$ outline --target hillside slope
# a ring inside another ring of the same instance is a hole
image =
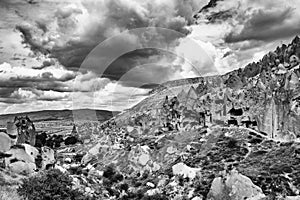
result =
[[[254,125],[255,129],[273,138],[286,139],[286,140],[293,139],[300,136],[300,125],[296,122],[300,120],[300,109],[299,111],[300,97],[299,81],[300,73],[299,65],[300,49],[300,41],[299,37],[295,37],[291,44],[287,45],[284,44],[273,52],[268,53],[258,62],[251,63],[246,66],[223,75],[193,78],[189,79],[172,81],[166,83],[151,91],[149,97],[145,99],[132,108],[116,117],[115,120],[121,124],[128,123],[128,118],[135,118],[139,116],[146,115],[158,123],[163,124],[160,117],[163,104],[167,95],[170,99],[176,96],[182,109],[177,110],[184,116],[184,107],[197,115],[198,120],[202,114],[206,121],[209,117],[212,125],[226,125],[230,124],[239,125]]]

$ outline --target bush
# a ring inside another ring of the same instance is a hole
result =
[[[152,196],[145,196],[141,199],[144,200],[168,200],[169,199],[166,195],[160,194],[156,194]]]
[[[18,193],[26,199],[35,200],[84,200],[89,198],[84,196],[82,192],[72,189],[72,179],[66,174],[56,169],[52,169],[47,171],[46,171],[34,176],[24,179],[22,185],[18,189]]]
[[[104,169],[103,177],[110,179],[116,174],[115,170],[114,170],[113,166],[107,166],[105,170]]]
[[[16,187],[6,186],[0,186],[0,200],[22,200],[24,199],[20,197],[15,188]]]

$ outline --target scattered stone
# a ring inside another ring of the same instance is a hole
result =
[[[193,200],[203,200],[203,198],[197,196],[193,198],[191,199]]]
[[[176,153],[177,149],[172,146],[171,146],[169,147],[168,147],[166,151],[167,151],[168,154],[172,154]]]
[[[156,187],[155,186],[153,183],[149,182],[147,182],[146,185],[152,188]]]
[[[138,160],[141,165],[145,166],[150,159],[150,156],[147,154],[143,153],[143,154],[139,156],[139,160]]]
[[[67,163],[71,163],[72,162],[71,158],[65,158],[65,160],[63,160]]]

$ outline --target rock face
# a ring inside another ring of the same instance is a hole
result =
[[[208,200],[239,200],[246,199],[257,200],[261,199],[265,196],[260,188],[252,183],[252,181],[247,177],[240,174],[236,171],[231,171],[230,173],[226,174],[226,176],[222,178],[222,177],[215,178],[212,183],[210,191],[208,195]]]

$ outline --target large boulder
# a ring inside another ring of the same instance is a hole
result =
[[[211,188],[208,194],[208,200],[242,200],[240,199],[258,200],[264,198],[265,196],[262,191],[258,186],[254,185],[250,178],[238,173],[236,170],[232,170],[229,174],[228,172],[224,177],[218,177],[214,179],[212,183]]]
[[[15,145],[11,147],[12,148],[5,152],[5,166],[11,171],[15,173],[28,175],[29,174],[33,173],[36,169],[36,165],[35,163],[38,156],[39,152],[36,148],[28,144],[18,144],[20,145]]]
[[[18,133],[17,128],[13,122],[7,122],[7,124],[6,133],[2,132],[0,132],[0,152],[4,152],[8,151],[11,147],[12,146],[16,144],[17,140]]]
[[[28,154],[26,151],[24,146],[18,145],[17,146],[13,146],[10,150],[5,153],[10,154],[11,154],[11,156],[7,158],[5,158],[5,164],[8,165],[16,161],[20,161],[30,163],[35,163],[35,160],[33,156]]]

